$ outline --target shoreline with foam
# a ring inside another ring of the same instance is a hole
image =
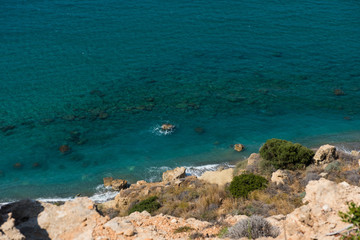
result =
[[[209,171],[216,171],[219,167],[230,168],[234,168],[236,165],[226,162],[220,163],[207,164],[196,166],[182,166],[186,168],[186,174],[189,176],[193,176],[200,177],[204,172]],[[110,187],[105,187],[102,183],[95,188],[96,190],[94,194],[90,196],[85,195],[80,197],[87,197],[96,203],[101,203],[109,201],[114,199],[119,192],[114,190]],[[353,150],[360,151],[360,142],[353,142],[351,143],[339,143],[334,145],[337,149],[346,153],[350,155]],[[70,197],[57,197],[37,198],[33,200],[44,202],[51,203],[65,202],[73,200],[78,196],[74,196]],[[173,168],[166,166],[156,167],[149,169],[150,172],[158,173],[162,173]],[[151,177],[147,179],[139,179],[139,180],[144,180],[148,182],[155,182],[157,181],[156,177]],[[0,208],[5,205],[11,203],[22,200],[20,199],[11,201],[5,202],[0,203]]]

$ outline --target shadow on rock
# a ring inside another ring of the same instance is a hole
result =
[[[1,207],[0,212],[0,227],[7,221],[14,221],[15,228],[19,230],[21,234],[25,236],[25,239],[30,240],[50,240],[49,236],[46,230],[42,229],[38,224],[37,220],[38,216],[44,209],[40,202],[32,200],[23,200],[18,202],[12,203]],[[11,217],[11,219],[8,218]]]

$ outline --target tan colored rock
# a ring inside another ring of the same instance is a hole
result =
[[[25,236],[16,228],[15,224],[15,220],[16,219],[12,218],[12,213],[9,213],[7,216],[7,220],[3,223],[0,226],[0,240],[25,240]],[[0,218],[1,220],[1,216]]]
[[[105,177],[104,179],[103,177],[103,182],[105,187],[111,186],[113,179],[112,177]]]
[[[356,157],[360,158],[360,152],[355,150],[352,150],[351,153],[351,155]]]
[[[336,147],[328,144],[322,146],[317,150],[313,159],[314,159],[316,165],[321,165],[332,162],[338,158],[338,155],[336,151]]]
[[[276,171],[272,173],[271,181],[277,184],[277,185],[281,184],[285,184],[287,183],[289,179],[289,175],[288,175],[287,171],[279,169],[279,170]]]
[[[133,229],[127,229],[126,231],[125,229],[124,235],[128,237],[130,237],[134,235],[135,235],[135,233]]]
[[[229,168],[221,171],[207,171],[202,174],[203,175],[199,177],[199,179],[207,182],[213,184],[218,184],[219,186],[223,186],[226,184],[231,182],[233,178],[233,174],[234,170],[233,168]]]
[[[261,154],[256,153],[252,153],[247,160],[248,162],[247,161],[247,166],[254,166],[258,164],[262,159],[260,155]]]
[[[339,236],[326,236],[326,234],[340,230],[348,226],[350,224],[342,222],[338,214],[339,211],[345,212],[348,210],[347,203],[352,201],[360,205],[360,187],[349,185],[348,183],[344,182],[338,184],[322,178],[320,180],[314,181],[310,181],[306,188],[306,195],[302,201],[307,204],[296,209],[291,213],[287,215],[285,220],[277,221],[273,219],[273,223],[281,229],[281,234],[275,239],[284,240],[284,227],[285,225],[287,238],[292,239],[307,240],[316,238],[320,240],[330,240],[339,239]]]
[[[127,181],[126,180],[118,179],[114,179],[116,180],[112,180],[111,185],[113,190],[117,191],[121,191],[119,190],[126,188],[127,184]]]
[[[235,144],[234,146],[234,150],[240,152],[244,150],[245,148],[243,144]]]
[[[163,173],[162,177],[162,181],[165,182],[169,182],[173,181],[177,179],[184,178],[186,175],[185,171],[187,170],[183,167],[178,167],[172,170],[169,170]]]
[[[172,131],[175,127],[175,125],[170,124],[166,123],[164,124],[162,124],[161,129],[164,131]]]

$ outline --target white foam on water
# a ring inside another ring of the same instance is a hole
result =
[[[176,125],[173,129],[169,130],[163,130],[161,127],[161,125],[157,125],[153,127],[152,126],[151,131],[152,133],[158,136],[164,136],[172,134],[175,131]]]
[[[198,177],[200,177],[204,172],[209,171],[215,171],[221,166],[223,166],[225,168],[230,168],[235,167],[235,165],[231,165],[227,163],[222,163],[220,164],[212,164],[197,166],[185,166],[186,170],[186,174],[188,175],[192,175]]]

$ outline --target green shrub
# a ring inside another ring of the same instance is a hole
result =
[[[359,240],[360,238],[360,204],[359,206],[354,203],[355,202],[351,202],[347,205],[349,209],[347,213],[339,212],[339,216],[340,216],[343,222],[345,222],[353,224],[353,225],[350,230],[347,234],[342,236],[342,239],[351,240]]]
[[[146,211],[150,213],[154,212],[155,211],[161,207],[161,204],[157,201],[158,197],[156,196],[152,196],[154,197],[150,197],[136,204],[132,207],[130,208],[129,213],[130,214],[137,211],[139,212]]]
[[[258,189],[262,189],[266,188],[268,182],[264,177],[250,173],[246,173],[248,174],[244,174],[237,176],[235,176],[230,184],[229,189],[230,192],[232,196],[237,198],[242,197],[247,197],[249,193],[253,191]]]
[[[300,144],[296,143],[295,144],[289,141],[278,139],[271,139],[266,141],[266,143],[261,147],[260,152],[261,157],[266,161],[267,161],[277,169],[288,169],[293,170],[303,168],[311,163],[314,155],[313,151],[305,147]]]

